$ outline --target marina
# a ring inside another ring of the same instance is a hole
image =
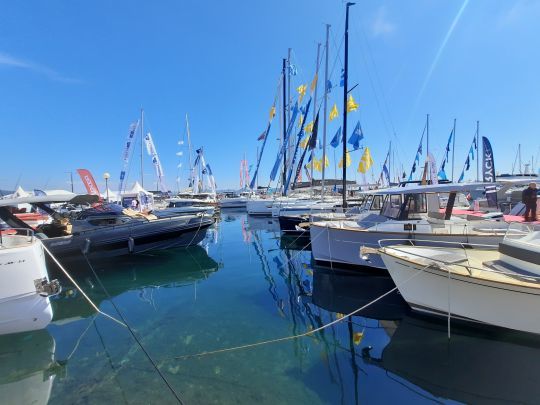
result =
[[[521,0],[447,3],[331,2],[301,0],[286,4],[169,3],[163,5],[115,3],[54,7],[8,5],[5,44],[45,60],[45,65],[0,49],[0,81],[7,94],[0,102],[0,133],[4,148],[0,168],[0,398],[1,404],[221,404],[538,403],[540,346],[540,182],[537,104],[539,58],[531,49],[531,38],[538,36],[539,6]],[[27,145],[40,147],[30,155]]]

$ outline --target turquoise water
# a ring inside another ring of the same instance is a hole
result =
[[[341,317],[394,287],[389,277],[318,269],[311,265],[309,247],[301,252],[302,243],[280,239],[277,224],[271,220],[249,218],[242,212],[224,213],[201,246],[167,251],[94,265],[97,273],[115,304],[166,378],[186,404],[275,404],[440,403],[537,403],[540,396],[540,338],[504,331],[452,326],[452,338],[448,341],[446,324],[412,315],[397,293],[351,318]],[[96,314],[76,290],[65,283],[64,293],[54,301],[55,320],[45,331],[0,337],[0,402],[10,403],[175,403],[174,397],[127,330],[110,320]],[[80,263],[77,279],[101,310],[118,318],[115,308],[91,271]],[[190,355],[299,334],[314,329],[337,319],[342,322],[307,337],[240,350],[202,356]]]

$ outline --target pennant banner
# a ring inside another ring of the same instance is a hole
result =
[[[122,193],[126,174],[127,166],[128,168],[129,159],[134,142],[135,135],[139,124],[139,120],[130,125],[125,145],[123,154],[122,155],[123,165],[122,169],[120,173],[119,188],[119,195]]]
[[[358,172],[365,174],[367,171],[373,164],[374,163],[370,153],[369,147],[366,147],[359,163],[358,170]]]
[[[483,147],[483,160],[482,164],[483,174],[483,182],[495,182],[495,171],[493,151],[490,142],[487,137],[482,137]]]

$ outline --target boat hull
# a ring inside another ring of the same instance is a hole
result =
[[[382,257],[389,272],[403,297],[413,310],[434,315],[456,317],[463,320],[479,322],[506,328],[538,334],[540,333],[540,312],[536,309],[540,308],[540,288],[535,288],[491,281],[457,274],[448,277],[448,272],[442,269],[432,267],[426,268],[422,265],[387,254],[383,253]]]
[[[36,290],[35,280],[49,279],[48,277],[43,248],[39,241],[35,239],[26,246],[23,246],[0,250],[0,274],[1,278],[0,287],[0,335],[43,329],[49,324],[52,318],[52,309],[48,297],[40,295]]]

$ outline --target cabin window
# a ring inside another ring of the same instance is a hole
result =
[[[373,199],[373,195],[369,195],[364,201],[361,206],[362,209],[368,209],[370,206]]]
[[[373,197],[373,201],[371,205],[370,210],[375,211],[380,211],[382,207],[382,195],[376,195]]]
[[[420,218],[418,214],[427,213],[427,209],[426,194],[412,194],[408,195],[407,204],[407,211],[409,219]]]
[[[402,195],[389,195],[385,200],[382,210],[382,215],[391,218],[397,218],[399,214],[401,208],[402,202]]]

